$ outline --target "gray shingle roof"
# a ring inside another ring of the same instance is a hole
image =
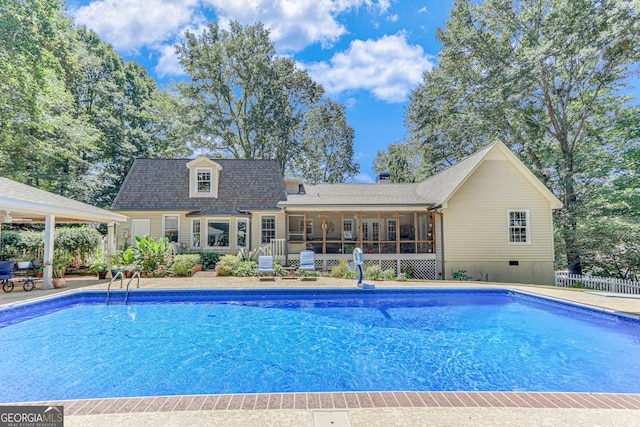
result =
[[[395,205],[438,205],[444,203],[459,187],[495,146],[492,144],[439,173],[420,183],[406,184],[337,184],[305,185],[306,195],[288,195],[288,201],[279,204],[290,208],[307,206],[340,205],[374,206]]]
[[[217,198],[189,198],[189,170],[186,165],[194,159],[136,159],[112,205],[112,209],[129,210],[182,210],[197,211],[202,210],[202,214],[232,214],[244,210],[254,210],[277,209],[277,202],[286,200],[286,191],[283,178],[276,160],[219,159],[213,160],[222,166],[220,174]]]

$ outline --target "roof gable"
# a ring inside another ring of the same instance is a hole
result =
[[[485,160],[499,156],[513,164],[516,168],[541,194],[544,198],[548,200],[552,209],[558,209],[562,207],[562,203],[557,198],[524,164],[504,143],[498,141],[464,159],[452,166],[429,178],[418,185],[417,192],[437,206],[446,207],[447,203],[463,184],[471,177],[473,173]]]

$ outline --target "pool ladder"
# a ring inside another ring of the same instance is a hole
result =
[[[109,304],[110,292],[111,284],[120,277],[120,282],[121,284],[120,289],[124,288],[123,287],[123,282],[124,276],[122,271],[119,271],[109,282],[107,291],[107,295],[105,303],[107,305]],[[134,278],[138,278],[137,279],[136,287],[139,288],[140,275],[140,271],[135,271],[127,283],[125,296],[124,303],[126,305],[128,300],[129,290],[130,285]]]

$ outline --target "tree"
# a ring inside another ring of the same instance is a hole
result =
[[[627,99],[618,94],[640,58],[640,5],[636,2],[613,0],[488,0],[476,6],[469,0],[457,0],[445,29],[438,29],[437,36],[442,45],[437,68],[424,74],[424,83],[413,92],[407,115],[407,123],[412,143],[421,153],[421,165],[434,164],[437,170],[498,138],[510,146],[565,205],[556,217],[566,252],[566,264],[573,273],[582,273],[582,260],[577,230],[584,213],[582,203],[592,185],[600,179],[597,167],[611,159],[605,138]]]
[[[354,178],[359,169],[359,164],[353,161],[353,139],[355,135],[353,128],[347,124],[344,106],[328,99],[326,102],[313,107],[306,117],[303,127],[303,151],[296,168],[309,184],[328,183],[339,183]]]
[[[289,59],[276,57],[275,48],[269,38],[269,32],[260,23],[245,27],[236,22],[231,22],[229,31],[223,30],[215,23],[210,23],[207,29],[199,36],[187,32],[185,41],[176,48],[181,63],[191,79],[178,85],[182,95],[190,101],[194,112],[193,130],[196,137],[196,146],[216,154],[229,155],[234,158],[255,158],[278,159],[283,174],[290,168],[300,150],[302,123],[307,112],[322,99],[323,88],[309,77],[307,72],[296,69],[294,62]]]
[[[389,172],[391,183],[399,183],[414,182],[419,174],[416,169],[419,167],[418,156],[415,152],[415,146],[405,143],[391,143],[386,150],[379,150],[373,166],[374,171],[378,173]]]

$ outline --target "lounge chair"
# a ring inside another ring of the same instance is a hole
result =
[[[260,256],[258,266],[258,277],[260,280],[267,279],[275,280],[274,270],[273,265],[273,256]],[[271,275],[267,277],[263,277],[263,275]]]
[[[316,269],[315,264],[315,253],[312,251],[304,251],[300,253],[300,265],[297,271],[310,271],[315,272]],[[308,278],[314,280],[318,279],[314,276],[301,276],[303,279]]]

